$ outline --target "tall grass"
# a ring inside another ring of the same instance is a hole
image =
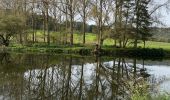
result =
[[[143,84],[141,84],[136,87],[132,87],[131,86],[132,90],[131,100],[170,100],[170,95],[167,93],[158,93],[154,94],[150,92],[149,85],[147,85],[146,81],[144,81],[140,82]]]

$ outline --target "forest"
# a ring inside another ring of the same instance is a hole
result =
[[[154,24],[159,25],[164,25],[159,18],[159,14],[157,13],[159,9],[169,9],[169,0],[160,4],[155,2],[154,0],[0,0],[0,13],[1,11],[0,20],[0,37],[1,45],[8,46],[12,44],[31,45],[38,43],[43,43],[47,45],[53,44],[60,45],[73,45],[78,43],[74,41],[78,41],[76,35],[78,35],[79,40],[78,44],[88,45],[97,44],[101,47],[105,40],[109,39],[111,44],[118,47],[123,48],[127,47],[128,44],[130,44],[135,48],[137,48],[139,43],[143,43],[145,48],[145,41],[152,40],[153,33],[150,31],[154,28]],[[89,37],[95,36],[95,38],[90,44],[87,35],[91,35]]]

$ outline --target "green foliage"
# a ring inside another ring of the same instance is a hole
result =
[[[170,95],[165,93],[166,94],[160,94],[152,97],[152,100],[170,100]]]
[[[10,34],[11,35],[15,34],[22,33],[25,28],[24,25],[25,23],[23,18],[19,16],[9,15],[5,16],[1,16],[0,19],[0,30],[1,34]]]
[[[139,95],[141,94],[137,93],[133,95],[131,99],[134,100],[170,100],[170,95],[166,94],[160,94],[152,96],[147,94],[146,92],[144,95]]]
[[[0,16],[0,39],[2,44],[6,46],[10,45],[9,44],[9,42],[10,38],[16,34],[20,34],[24,33],[24,32],[26,29],[24,18],[23,18],[19,16],[9,15],[5,15],[7,16]]]

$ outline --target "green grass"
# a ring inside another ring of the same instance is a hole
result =
[[[134,96],[130,99],[133,100],[170,100],[170,96],[167,94],[160,94],[155,96],[145,95],[135,95],[137,94],[133,95]]]
[[[146,43],[146,47],[149,48],[162,48],[168,50],[166,49],[170,50],[170,43],[161,42],[147,41]],[[142,46],[144,44],[139,44]]]
[[[147,41],[146,44],[146,48],[161,48],[167,50],[169,50],[170,52],[170,43],[161,42]],[[96,34],[90,33],[86,33],[86,45],[95,45],[93,44],[97,43],[97,39]],[[74,44],[82,44],[83,39],[83,35],[81,33],[77,32],[74,35]],[[42,30],[38,30],[36,31],[37,41],[40,43],[44,42],[43,41],[43,37],[44,35]],[[60,37],[61,34],[58,32],[51,32],[50,34],[52,35],[50,36],[54,38],[50,40],[53,41],[53,39],[57,40],[54,42],[56,42],[60,39],[61,35]],[[114,40],[109,38],[107,39],[103,42],[104,46],[110,46],[114,45]],[[31,41],[32,37],[32,36],[31,32],[28,36],[29,41]],[[142,42],[138,44],[138,46],[143,47],[143,43]],[[128,44],[127,48],[128,47],[132,47],[133,45],[129,43]],[[69,36],[70,38],[69,33],[67,37],[67,39],[69,43]],[[58,43],[51,43],[56,45]],[[63,39],[62,37],[61,39]]]

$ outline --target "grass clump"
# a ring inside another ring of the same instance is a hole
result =
[[[132,94],[130,98],[130,100],[170,100],[170,95],[168,93],[156,94],[155,95],[151,92],[150,91],[149,85],[146,85],[148,84],[144,81],[143,80],[140,84],[139,86],[139,84],[134,87],[130,87],[132,88]]]

